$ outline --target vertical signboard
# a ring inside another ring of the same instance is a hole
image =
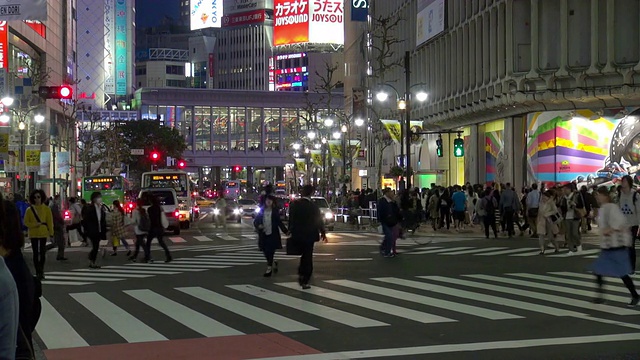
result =
[[[344,44],[344,4],[343,0],[313,0],[310,9],[309,34],[309,42],[313,43],[330,44]]]
[[[114,20],[114,0],[105,0],[105,10],[104,21],[105,25],[104,30],[104,90],[105,94],[115,94],[114,64],[113,60],[114,56],[114,37],[115,33]]]
[[[0,21],[0,69],[2,72],[6,72],[8,67],[8,25],[6,21]]]
[[[116,54],[115,58],[116,62],[116,95],[126,95],[127,91],[127,12],[126,0],[116,0],[115,13],[115,37],[116,45],[115,43]]]
[[[428,41],[441,33],[445,31],[445,0],[420,0],[417,5],[418,15],[417,13],[416,30],[416,47]]]
[[[309,0],[292,1],[288,0],[274,0],[274,16],[275,20],[274,25],[274,46],[309,42]]]
[[[272,55],[270,58],[269,56],[269,61],[268,65],[269,65],[268,71],[269,81],[269,91],[275,91],[275,69],[274,58]]]
[[[223,0],[190,0],[190,26],[191,30],[197,30],[205,28],[217,28],[221,27],[221,22],[223,15],[223,8],[222,4]]]
[[[351,21],[358,21],[362,22],[367,21],[368,16],[369,0],[351,0]]]

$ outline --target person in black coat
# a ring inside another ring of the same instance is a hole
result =
[[[99,250],[100,240],[105,239],[106,241],[106,232],[107,220],[106,213],[104,209],[101,194],[100,192],[93,192],[91,196],[91,203],[83,208],[82,211],[84,233],[88,238],[91,243],[92,248],[89,254],[90,268],[101,268],[96,263],[97,255]]]
[[[264,205],[254,220],[254,225],[258,232],[259,236],[258,242],[259,248],[263,253],[267,261],[267,269],[263,277],[270,277],[273,272],[278,273],[278,262],[274,260],[275,251],[282,248],[280,229],[285,234],[289,233],[287,229],[280,217],[279,212],[275,206],[276,200],[274,196],[267,196],[264,201]]]
[[[16,284],[19,301],[19,327],[17,335],[16,354],[16,359],[29,359],[34,358],[33,350],[32,335],[41,313],[41,286],[38,280],[34,278],[21,251],[24,244],[24,238],[19,218],[19,212],[13,203],[3,200],[0,194],[0,241],[0,254],[3,258]]]
[[[298,248],[301,255],[300,264],[298,270],[298,282],[303,289],[310,289],[309,281],[313,271],[313,251],[314,243],[319,241],[321,238],[326,242],[326,233],[320,210],[316,204],[312,202],[310,198],[313,192],[313,186],[309,185],[304,185],[301,191],[301,197],[290,204],[289,229],[292,237],[292,241]]]

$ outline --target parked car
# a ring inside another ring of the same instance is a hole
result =
[[[142,189],[139,194],[139,198],[144,200],[144,210],[148,209],[151,205],[149,199],[149,195],[155,196],[158,198],[169,223],[168,230],[172,230],[175,235],[179,235],[181,230],[180,223],[180,215],[179,202],[175,190],[171,188],[151,188],[147,189]]]

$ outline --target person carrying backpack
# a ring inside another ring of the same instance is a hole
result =
[[[145,254],[145,258],[149,258],[150,254],[147,254],[146,251],[145,240],[150,229],[151,225],[150,219],[147,212],[144,208],[145,203],[142,198],[138,198],[136,204],[136,208],[133,212],[134,233],[136,237],[135,248],[134,253],[128,259],[136,263],[139,253],[140,247],[143,247]]]
[[[497,201],[493,195],[492,191],[489,187],[486,191],[485,189],[484,197],[480,201],[480,212],[484,214],[482,217],[484,226],[485,237],[488,239],[489,237],[489,228],[493,229],[494,236],[497,240],[498,234],[496,223],[496,216],[495,216],[498,205]]]
[[[635,242],[638,237],[640,221],[640,203],[639,199],[640,195],[632,187],[633,181],[631,177],[627,175],[622,178],[620,187],[618,189],[617,203],[624,216],[631,233],[631,244],[629,248],[629,254],[631,262],[632,272],[636,272],[636,255]]]

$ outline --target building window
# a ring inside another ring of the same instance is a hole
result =
[[[183,66],[175,65],[167,65],[166,68],[166,74],[177,75],[184,75],[184,64]]]

